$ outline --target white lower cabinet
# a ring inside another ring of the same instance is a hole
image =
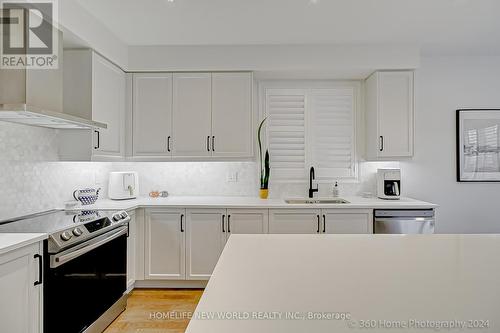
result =
[[[42,332],[42,284],[34,285],[39,278],[39,258],[34,257],[41,254],[41,244],[35,244],[0,255],[0,322],[2,332],[31,333],[37,333]]]
[[[226,209],[187,209],[187,236],[186,259],[186,279],[191,280],[204,280],[209,279],[223,249],[226,240],[225,227]]]
[[[160,280],[181,280],[185,278],[185,258],[186,228],[186,217],[185,209],[147,209],[145,214],[145,279]]]
[[[322,210],[322,214],[323,224],[321,230],[322,233],[331,234],[369,234],[373,233],[373,215],[372,210],[343,210],[327,210]]]
[[[319,232],[321,209],[275,209],[269,211],[269,234],[314,234]]]
[[[135,211],[127,211],[131,219],[129,222],[129,229],[127,241],[127,289],[128,291],[132,290],[135,282],[136,276],[135,272],[136,270],[136,249],[137,233],[136,216]]]
[[[142,253],[140,248],[144,249],[144,280],[209,280],[227,241],[232,234],[343,234],[367,234],[372,233],[372,210],[353,209],[217,209],[149,208],[145,210],[144,235],[144,246],[140,240],[141,235],[140,228],[136,229],[135,243],[135,249],[129,249],[130,253]],[[136,279],[142,279],[140,272],[141,263],[137,260],[135,264]]]
[[[285,209],[275,209],[269,211],[269,233],[274,234],[318,234],[322,233],[329,234],[368,234],[372,233],[372,210],[322,209],[295,209],[291,210]]]
[[[232,234],[268,234],[268,209],[227,209],[227,239]]]

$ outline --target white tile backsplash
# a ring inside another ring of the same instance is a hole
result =
[[[172,195],[198,195],[254,196],[258,196],[258,168],[256,162],[58,162],[55,130],[0,122],[0,220],[55,208],[62,207],[64,202],[72,199],[72,193],[75,189],[87,187],[102,187],[101,197],[107,197],[108,174],[112,171],[135,171],[139,173],[141,195],[146,195],[152,190],[166,190]],[[390,162],[379,163],[367,162],[360,165],[360,183],[340,184],[341,195],[354,195],[363,192],[375,192],[375,170],[380,167],[398,167],[400,163]],[[307,183],[297,185],[271,184],[271,197],[304,196],[308,187]],[[320,196],[330,196],[332,184],[321,184]],[[238,182],[228,182],[228,175],[238,173]]]

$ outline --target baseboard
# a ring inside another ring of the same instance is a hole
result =
[[[205,288],[208,282],[209,281],[199,281],[177,280],[164,280],[160,281],[156,280],[136,280],[134,286],[134,287],[139,289],[150,288],[163,288],[186,289],[196,289]]]
[[[127,287],[126,294],[128,294],[134,289],[135,285],[135,281],[130,281],[132,282],[127,283]]]

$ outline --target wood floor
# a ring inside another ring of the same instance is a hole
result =
[[[177,333],[184,332],[189,322],[189,317],[195,309],[203,292],[201,289],[135,289],[128,298],[127,309],[108,327],[104,333]]]

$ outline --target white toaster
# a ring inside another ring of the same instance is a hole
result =
[[[109,198],[115,200],[123,200],[136,198],[139,194],[139,185],[138,176],[137,172],[111,172],[109,175],[109,179],[108,194]]]

